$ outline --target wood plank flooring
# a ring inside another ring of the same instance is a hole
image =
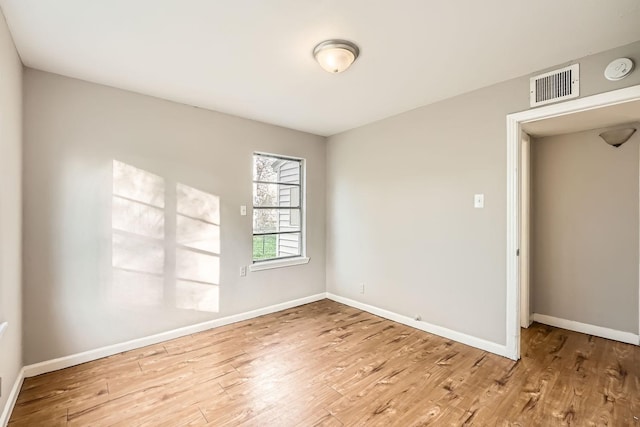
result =
[[[516,362],[398,324],[329,300],[314,303],[98,360],[25,380],[12,416],[9,426],[182,426],[186,425],[245,426],[428,426],[488,425],[535,426],[578,425],[640,426],[640,347],[633,346],[537,324],[523,331],[522,360]]]

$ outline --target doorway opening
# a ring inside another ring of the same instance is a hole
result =
[[[530,231],[531,217],[530,190],[531,172],[530,163],[532,142],[528,134],[566,134],[593,129],[604,128],[631,122],[640,122],[640,85],[514,114],[507,115],[507,311],[507,340],[506,344],[508,357],[516,360],[520,358],[520,327],[528,327],[532,320],[530,308],[529,285],[531,247]],[[640,321],[636,332],[610,338],[639,345]],[[599,331],[588,330],[580,331],[581,324],[573,324],[555,325],[557,326],[597,335]],[[640,246],[640,236],[638,236],[638,246]],[[640,282],[638,285],[640,295]]]

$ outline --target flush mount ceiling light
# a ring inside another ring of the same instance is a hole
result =
[[[328,72],[333,73],[339,73],[345,71],[357,58],[359,54],[359,49],[354,43],[344,40],[333,39],[324,41],[317,45],[313,51],[313,55],[322,68]]]

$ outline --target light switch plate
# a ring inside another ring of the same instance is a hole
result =
[[[475,194],[474,197],[474,208],[484,208],[484,194]]]
[[[246,216],[247,214],[247,210],[245,205],[241,205],[240,208],[240,215],[242,216]]]

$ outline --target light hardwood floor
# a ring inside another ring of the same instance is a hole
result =
[[[328,300],[314,303],[136,350],[25,380],[9,426],[121,426],[236,425],[258,426],[425,425],[515,425],[522,426],[586,425],[638,426],[640,414],[640,348],[538,324],[523,331],[522,360],[516,362],[407,327]]]

